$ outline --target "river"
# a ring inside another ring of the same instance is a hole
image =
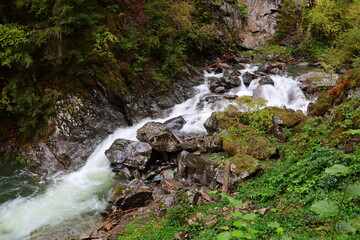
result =
[[[104,153],[117,138],[124,138],[136,141],[136,130],[151,119],[147,118],[132,126],[118,129],[99,144],[83,166],[76,171],[68,174],[57,174],[44,181],[36,181],[23,170],[9,166],[1,165],[0,178],[1,182],[0,213],[0,240],[48,239],[41,233],[70,222],[72,226],[76,226],[76,219],[83,218],[85,213],[88,216],[96,215],[107,206],[104,196],[112,184],[113,174],[109,166],[109,162]],[[196,87],[196,95],[184,102],[167,111],[167,118],[150,120],[162,122],[177,116],[182,115],[187,122],[181,131],[185,134],[193,133],[200,134],[206,133],[203,123],[214,111],[222,110],[232,102],[210,92],[207,81]],[[262,85],[262,97],[266,99],[268,106],[286,107],[305,112],[309,102],[299,88],[298,83],[293,77],[285,76],[271,75],[274,81],[274,85]],[[229,93],[241,96],[247,95],[252,96],[253,92],[259,85],[258,80],[253,80],[247,88],[243,83],[239,87],[231,89]],[[254,65],[248,65],[242,72],[248,71],[253,72],[258,68]],[[204,72],[205,78],[213,76],[221,77],[223,75]]]

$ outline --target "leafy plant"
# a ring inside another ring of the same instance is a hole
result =
[[[357,230],[353,223],[357,221],[357,219],[353,219],[349,221],[340,221],[341,208],[336,205],[343,206],[344,202],[347,197],[356,197],[360,196],[360,185],[356,184],[350,185],[348,181],[342,191],[342,197],[339,202],[332,201],[327,199],[315,202],[311,207],[311,210],[326,218],[331,218],[333,222],[331,229],[332,232],[331,239],[335,239],[335,236],[345,237],[349,234],[355,234]],[[331,167],[325,169],[325,173],[331,175],[339,176],[344,175],[349,175],[350,169],[344,165],[340,164],[336,164]]]

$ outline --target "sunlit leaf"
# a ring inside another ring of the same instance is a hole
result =
[[[351,219],[350,221],[355,228],[360,229],[360,218],[355,218],[357,219]]]
[[[349,168],[344,165],[338,164],[333,165],[332,167],[328,168],[325,169],[325,173],[332,175],[343,174],[345,174],[349,172]]]
[[[245,222],[241,222],[237,221],[233,223],[234,226],[239,227],[247,227],[247,223]]]
[[[360,186],[359,184],[357,185],[351,185],[346,188],[346,193],[352,196],[360,196]]]
[[[279,234],[283,234],[284,230],[282,227],[278,227],[276,230],[277,233]]]
[[[232,234],[229,232],[223,232],[219,234],[218,234],[216,238],[218,240],[230,240],[232,238]]]
[[[315,202],[311,207],[310,209],[315,212],[326,217],[335,216],[338,212],[338,208],[335,204],[334,202],[327,200],[323,200],[321,201]]]
[[[257,215],[253,213],[248,213],[250,214],[246,214],[241,218],[244,220],[250,221],[255,219],[257,216]]]
[[[269,222],[267,226],[272,228],[276,228],[280,227],[280,224],[277,222],[270,222],[270,224]]]
[[[356,233],[356,229],[354,228],[350,222],[346,222],[342,221],[344,222],[340,222],[337,227],[337,232],[342,235],[347,234],[352,234]]]
[[[231,232],[232,236],[238,238],[240,238],[244,236],[244,233],[242,231],[238,230],[234,230],[232,231]]]
[[[243,215],[243,213],[239,212],[233,212],[231,215],[235,217],[242,217]]]

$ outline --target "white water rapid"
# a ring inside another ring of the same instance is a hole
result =
[[[46,226],[53,226],[69,219],[75,218],[85,213],[102,210],[107,205],[102,195],[111,187],[113,175],[109,166],[109,162],[104,153],[117,138],[124,138],[136,141],[136,130],[151,119],[144,119],[132,127],[119,128],[99,145],[88,159],[85,165],[77,171],[66,175],[53,177],[53,183],[42,193],[25,198],[19,197],[4,203],[0,207],[0,240],[18,240],[29,239],[34,231]],[[152,119],[152,121],[163,121],[182,115],[187,122],[181,131],[185,133],[196,133],[200,134],[206,132],[203,124],[213,111],[220,111],[230,104],[230,100],[223,99],[220,95],[211,94],[207,82],[196,87],[197,94],[192,98],[172,108],[165,119]],[[261,96],[267,100],[269,106],[284,107],[305,111],[309,102],[297,85],[297,81],[290,77],[272,76],[275,86],[269,85],[262,86]],[[242,83],[240,87],[232,89],[229,94],[253,96],[253,91],[259,86],[258,79],[251,81],[249,88]],[[248,71],[253,72],[258,68],[250,65],[243,72]],[[217,76],[221,78],[222,74],[213,74],[205,73],[205,77]]]

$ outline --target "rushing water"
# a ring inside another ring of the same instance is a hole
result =
[[[163,121],[182,115],[187,122],[181,131],[185,134],[192,133],[202,134],[206,132],[203,126],[204,121],[210,116],[212,112],[224,109],[232,101],[221,98],[217,98],[210,92],[206,80],[205,83],[196,87],[197,94],[193,97],[169,110],[166,119],[145,119],[130,127],[120,128],[110,135],[96,148],[83,167],[75,172],[65,175],[54,176],[44,190],[38,187],[32,188],[27,179],[14,179],[23,184],[23,186],[13,186],[8,182],[6,186],[11,193],[2,192],[2,199],[7,198],[12,200],[0,202],[0,236],[0,240],[11,240],[30,239],[32,233],[46,226],[54,226],[63,222],[80,216],[85,213],[100,211],[106,207],[104,196],[105,192],[111,187],[113,175],[109,166],[109,162],[104,153],[117,138],[124,138],[136,141],[136,130],[148,121]],[[297,110],[305,111],[309,102],[298,87],[298,83],[291,77],[272,76],[275,86],[269,85],[262,86],[262,97],[268,101],[267,105],[291,108]],[[248,88],[244,84],[231,90],[229,94],[253,96],[253,91],[258,87],[258,80],[253,80]],[[222,74],[205,73],[205,77],[216,76],[221,78]],[[248,71],[253,72],[258,68],[252,65],[242,72]],[[2,183],[6,177],[12,179],[5,174],[1,179]]]

